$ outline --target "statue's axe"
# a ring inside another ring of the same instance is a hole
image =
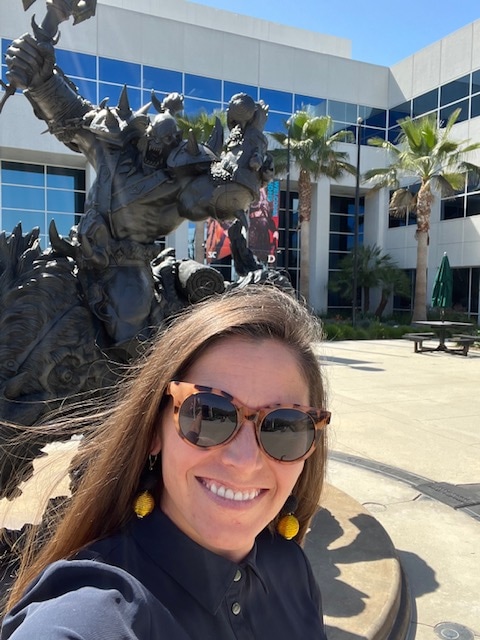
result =
[[[35,16],[32,17],[32,27],[35,39],[39,42],[50,42],[55,45],[58,41],[59,35],[58,28],[61,23],[68,20],[72,15],[74,25],[79,23],[95,15],[97,0],[46,0],[46,4],[47,12],[40,26],[35,21]],[[0,102],[0,114],[5,103],[9,97],[15,93],[16,87],[14,83],[5,84],[0,78],[0,84],[4,88],[5,92]],[[34,4],[35,0],[22,0],[25,12]]]

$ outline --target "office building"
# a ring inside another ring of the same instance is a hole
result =
[[[242,90],[270,105],[268,131],[279,131],[292,113],[309,104],[320,114],[331,114],[337,129],[350,128],[353,132],[360,117],[361,171],[386,165],[385,153],[366,144],[371,135],[396,140],[399,118],[435,112],[444,120],[458,106],[462,111],[454,132],[461,139],[478,140],[480,133],[480,19],[389,68],[353,60],[349,40],[280,25],[198,5],[184,0],[137,0],[133,5],[122,0],[99,0],[96,16],[78,25],[63,24],[57,50],[57,63],[78,87],[81,94],[97,105],[106,95],[114,105],[125,83],[133,109],[149,101],[152,87],[160,97],[173,90],[184,94],[186,113],[224,109],[231,95]],[[82,213],[85,192],[95,177],[82,155],[70,151],[45,131],[45,124],[35,118],[28,100],[18,93],[9,98],[0,117],[0,228],[9,231],[21,219],[24,231],[39,225],[43,246],[47,245],[49,220],[54,217],[60,233],[66,234]],[[434,275],[445,251],[454,270],[454,305],[477,322],[479,314],[480,254],[480,189],[466,187],[465,192],[443,200],[436,198],[432,210],[428,270],[428,292],[432,289]],[[337,183],[322,179],[314,185],[310,245],[310,302],[320,313],[348,311],[349,302],[328,290],[329,277],[353,246],[355,201],[355,177],[349,176]],[[399,221],[388,217],[388,190],[375,192],[361,184],[359,242],[378,245],[413,277],[416,261],[415,220]],[[45,7],[37,3],[25,14],[20,0],[0,5],[0,30],[2,55],[13,38],[29,30],[33,9],[39,22]],[[180,257],[188,255],[192,225],[185,224],[167,239]],[[298,269],[298,236],[294,211],[289,220],[289,265],[294,277]],[[280,210],[280,266],[285,239],[286,215]],[[292,204],[295,210],[296,173],[291,171]],[[354,165],[356,157],[356,144],[344,144]],[[395,300],[396,308],[409,308],[409,300]],[[2,57],[2,77],[4,81],[6,68]],[[284,193],[280,199],[280,208],[285,207]]]

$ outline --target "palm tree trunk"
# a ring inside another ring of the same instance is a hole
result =
[[[309,300],[310,263],[309,256],[310,223],[312,200],[312,187],[309,174],[307,171],[300,169],[298,183],[299,205],[299,219],[301,227],[300,240],[300,293],[307,303]]]
[[[374,313],[375,319],[376,317],[379,321],[380,320],[382,316],[388,302],[389,296],[385,291],[386,290],[382,289],[381,299]]]
[[[417,230],[417,260],[414,303],[412,321],[423,321],[427,319],[426,293],[427,289],[427,267],[428,245],[428,232]]]
[[[416,235],[417,243],[417,255],[416,278],[414,304],[412,322],[427,320],[427,271],[428,257],[429,225],[433,196],[428,183],[422,185],[418,193],[417,200],[417,231]]]
[[[310,221],[304,220],[301,225],[300,232],[300,293],[307,303],[309,300],[310,265],[309,254],[310,226]]]

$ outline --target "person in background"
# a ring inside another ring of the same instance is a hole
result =
[[[71,499],[48,530],[46,538],[32,542],[9,596],[0,640],[132,639],[205,640],[234,639],[325,640],[321,596],[308,561],[300,546],[319,503],[326,458],[326,429],[329,419],[321,371],[311,343],[322,338],[319,324],[295,298],[271,286],[249,286],[199,303],[180,315],[159,335],[148,354],[130,372],[107,407],[98,408],[95,416],[74,420],[76,431],[83,423],[85,436],[75,464],[81,471]]]

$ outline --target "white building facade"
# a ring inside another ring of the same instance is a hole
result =
[[[349,40],[287,27],[179,0],[136,0],[135,4],[120,0],[99,0],[95,17],[76,26],[64,23],[57,49],[57,63],[78,87],[81,94],[96,105],[107,95],[114,106],[123,84],[127,84],[131,107],[138,108],[149,101],[152,88],[160,98],[171,90],[184,93],[186,114],[224,109],[232,95],[242,90],[270,105],[268,131],[282,131],[289,115],[309,104],[320,114],[331,114],[337,129],[356,129],[357,118],[361,117],[361,171],[386,165],[385,152],[365,144],[371,135],[395,140],[398,118],[436,111],[443,120],[458,106],[462,109],[455,131],[459,139],[479,140],[480,132],[480,19],[390,68],[352,60]],[[53,217],[61,234],[66,234],[82,213],[85,194],[95,177],[82,156],[68,150],[51,135],[42,135],[46,124],[36,119],[26,98],[18,93],[8,99],[0,116],[0,228],[8,232],[21,220],[24,232],[39,225],[44,248],[48,244],[48,224]],[[447,200],[435,199],[431,223],[428,270],[429,292],[443,253],[447,251],[454,274],[454,306],[478,322],[480,267],[480,190],[474,188]],[[310,303],[320,313],[346,312],[350,303],[328,289],[329,277],[353,246],[355,213],[355,178],[349,177],[338,183],[322,179],[315,185],[310,240]],[[388,191],[373,192],[361,185],[359,241],[366,245],[377,244],[413,277],[416,261],[415,221],[405,224],[388,218]],[[12,39],[29,30],[33,9],[40,23],[45,7],[36,3],[28,13],[23,12],[21,1],[0,4],[0,32],[2,51],[2,79],[6,82],[3,54]],[[298,237],[295,216],[280,212],[279,266],[287,232],[289,236],[289,266],[294,279],[298,276]],[[188,255],[189,226],[185,223],[166,242],[176,248],[178,258]],[[346,144],[353,165],[356,161],[356,145]],[[408,309],[409,300],[396,300],[393,307]],[[290,184],[295,204],[295,172]]]

